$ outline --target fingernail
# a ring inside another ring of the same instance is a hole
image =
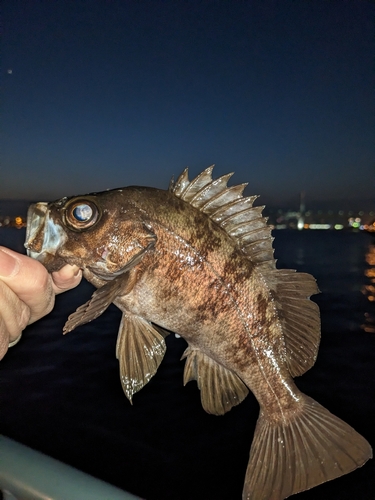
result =
[[[19,261],[13,256],[11,251],[0,246],[0,276],[7,278],[11,277],[17,274],[19,269]]]

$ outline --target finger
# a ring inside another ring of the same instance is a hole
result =
[[[1,337],[6,339],[8,343],[13,343],[19,338],[22,332],[29,322],[31,314],[29,307],[23,302],[17,296],[3,281],[0,281],[0,299],[1,307],[0,316],[1,320],[0,325],[0,333]]]
[[[18,297],[23,302],[29,307],[31,314],[30,313],[29,324],[47,314],[52,310],[54,303],[54,295],[51,277],[42,264],[35,260],[6,248],[0,246],[0,278]]]
[[[1,317],[0,318],[0,360],[3,358],[6,353],[8,349],[9,341],[9,333],[6,327],[5,323]]]
[[[58,271],[52,273],[52,284],[55,294],[59,294],[75,287],[79,284],[82,278],[82,272],[79,267],[75,266],[67,265]]]

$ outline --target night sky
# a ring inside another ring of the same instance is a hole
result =
[[[192,177],[214,162],[217,176],[235,170],[234,183],[249,181],[248,194],[261,194],[261,202],[276,205],[299,199],[300,190],[306,190],[307,200],[372,199],[374,192],[375,127],[374,122],[374,41],[373,30],[374,2],[352,0],[260,1],[34,1],[4,0],[2,9],[3,39],[1,77],[1,150],[0,197],[44,200],[135,184],[167,188],[170,177],[189,165]]]

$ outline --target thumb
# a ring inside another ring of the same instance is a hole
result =
[[[82,272],[79,267],[75,266],[67,265],[58,271],[52,273],[52,284],[55,294],[59,294],[75,287],[79,284],[82,278]]]
[[[0,278],[18,297],[22,301],[30,308],[31,314],[29,322],[30,324],[50,312],[54,303],[54,294],[52,286],[52,279],[42,264],[35,260],[4,247],[0,247]]]

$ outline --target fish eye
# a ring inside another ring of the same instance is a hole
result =
[[[86,222],[90,220],[92,218],[93,212],[92,208],[87,204],[81,204],[77,206],[72,210],[72,214],[75,219],[79,222]]]
[[[90,200],[76,200],[66,205],[64,211],[65,221],[72,229],[79,230],[83,230],[93,226],[98,220],[100,215],[98,207]]]

